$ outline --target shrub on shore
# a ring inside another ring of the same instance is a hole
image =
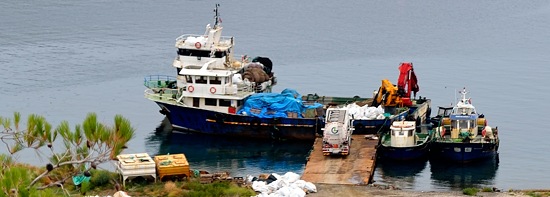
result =
[[[479,191],[479,189],[475,188],[467,188],[463,189],[463,194],[471,196],[473,196],[477,195],[477,194]]]
[[[33,177],[40,172],[40,168],[25,164],[11,163],[5,162],[4,169],[0,175],[0,190],[16,193],[20,196],[36,195],[45,197],[54,196],[106,196],[113,195],[116,191],[115,187],[118,183],[119,177],[117,173],[104,170],[95,170],[91,171],[91,178],[89,182],[84,182],[78,187],[73,185],[72,181],[67,181],[63,186],[65,191],[58,187],[51,187],[40,190],[33,188],[27,191],[26,187]],[[231,182],[216,182],[209,184],[201,184],[198,180],[192,179],[187,181],[167,182],[162,182],[158,181],[154,183],[146,180],[140,181],[128,182],[124,190],[131,196],[191,196],[229,196],[233,197],[242,196],[253,196],[257,194],[254,191],[248,188],[241,187]],[[8,188],[16,188],[12,192]],[[18,185],[23,187],[14,187]],[[51,181],[45,179],[44,181]],[[3,155],[6,159],[6,155]]]
[[[190,197],[197,196],[253,196],[257,194],[252,190],[247,188],[243,188],[236,185],[230,182],[216,182],[209,184],[202,184],[197,181],[188,182],[186,187],[190,189],[186,196],[192,196]]]
[[[120,177],[117,173],[97,169],[98,165],[112,160],[127,147],[127,142],[134,137],[134,129],[129,120],[120,115],[115,115],[113,124],[109,125],[99,122],[96,113],[89,113],[81,124],[77,124],[72,130],[67,121],[63,121],[56,127],[47,122],[44,116],[33,114],[29,115],[25,126],[20,113],[15,112],[12,118],[0,116],[0,135],[1,141],[10,155],[0,154],[0,196],[72,196],[95,195],[106,196],[113,195],[118,189],[114,186],[119,186]],[[197,181],[173,182],[167,183],[157,182],[153,184],[146,181],[140,183],[136,180],[130,187],[122,189],[132,196],[251,196],[256,194],[250,189],[242,188],[230,183],[201,184]],[[12,159],[13,155],[24,149],[33,149],[39,155],[49,159],[48,163],[39,167],[18,163]],[[76,176],[78,186],[74,185],[73,180]],[[38,151],[42,148],[50,151]],[[92,178],[82,178],[83,176]]]
[[[485,187],[483,189],[482,187],[482,192],[494,192],[493,188]]]
[[[35,188],[26,188],[30,183],[34,177],[36,177],[39,172],[40,168],[32,166],[25,164],[16,163],[12,161],[10,157],[4,154],[0,154],[0,163],[2,164],[0,167],[0,196],[33,196],[31,195],[47,197],[52,196],[62,196],[63,192],[59,188],[54,188],[46,190],[38,190]],[[47,179],[42,181],[48,181]]]
[[[525,194],[532,197],[549,197],[550,195],[550,191],[548,190],[540,190],[536,191],[526,191]]]

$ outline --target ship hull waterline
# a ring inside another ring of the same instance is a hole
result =
[[[432,159],[444,161],[449,161],[461,163],[466,163],[478,161],[488,159],[493,159],[497,156],[498,152],[498,143],[459,143],[437,142],[432,142],[430,152]]]
[[[382,160],[383,159],[401,161],[416,160],[428,158],[429,150],[428,142],[424,144],[412,147],[392,147],[380,145],[379,149],[379,153]]]
[[[242,137],[260,139],[273,139],[296,140],[314,140],[323,124],[318,118],[263,118],[234,114],[229,114],[195,108],[176,106],[164,103],[157,102],[167,117],[174,129],[206,134],[213,135],[222,135],[230,137]]]

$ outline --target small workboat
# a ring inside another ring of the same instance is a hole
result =
[[[391,126],[389,132],[385,132],[382,136],[379,148],[379,154],[382,159],[399,160],[411,160],[427,158],[429,151],[429,146],[433,138],[433,134],[432,130],[429,130],[427,126],[416,125],[416,121],[394,121]]]
[[[435,138],[432,143],[430,151],[433,159],[443,161],[451,161],[463,163],[479,160],[488,159],[498,159],[499,138],[498,133],[498,127],[492,127],[488,125],[484,115],[477,113],[476,108],[472,104],[471,99],[466,97],[467,93],[465,88],[460,92],[461,96],[460,100],[453,108],[445,107],[440,107],[438,115],[434,118],[435,122]]]

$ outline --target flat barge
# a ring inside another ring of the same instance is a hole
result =
[[[366,139],[364,135],[352,135],[352,141],[349,155],[345,156],[324,156],[322,150],[322,138],[316,138],[313,148],[309,156],[305,169],[301,178],[306,181],[314,183],[351,185],[366,185],[371,183],[375,168],[377,147],[379,140],[377,139]]]

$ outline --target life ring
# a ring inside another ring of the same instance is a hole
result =
[[[192,93],[194,91],[194,87],[192,86],[188,86],[188,90],[187,88],[188,92]]]
[[[486,129],[483,129],[482,132],[482,137],[485,138],[486,136]]]
[[[444,137],[445,135],[446,130],[445,127],[442,127],[441,132],[441,137]]]
[[[194,46],[198,49],[202,47],[202,44],[200,42],[196,42]]]
[[[215,87],[211,87],[210,90],[211,93],[214,94],[216,93],[216,88]]]

